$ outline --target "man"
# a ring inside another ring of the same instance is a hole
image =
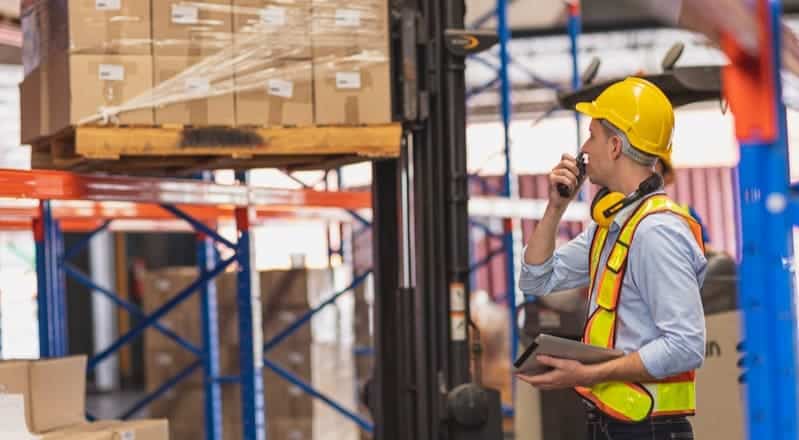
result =
[[[675,177],[674,169],[670,157],[664,159],[658,160],[654,170],[663,177],[664,184],[667,186],[674,183]],[[710,237],[706,227],[698,213],[692,206],[683,203],[683,207],[688,210],[692,217],[698,222],[702,229],[702,238],[706,247],[710,244]]]
[[[581,183],[575,159],[566,154],[549,175],[551,187],[547,209],[529,241],[524,253],[519,284],[525,294],[538,296],[569,288],[586,287],[590,289],[589,318],[584,334],[583,342],[621,350],[626,356],[604,363],[588,366],[575,361],[540,356],[537,361],[552,368],[549,372],[519,378],[543,390],[573,388],[589,403],[589,431],[594,439],[693,439],[691,426],[686,417],[695,411],[694,370],[703,363],[705,343],[704,315],[699,293],[706,267],[699,228],[691,216],[663,194],[661,178],[652,172],[656,161],[670,156],[674,116],[669,99],[653,84],[638,78],[628,78],[610,86],[593,102],[577,104],[577,110],[591,117],[590,136],[581,148],[587,157],[586,174],[592,182],[618,194],[609,208],[601,208],[585,232],[555,251],[555,237],[559,221]],[[558,183],[571,189],[571,197],[562,197],[556,189]],[[594,206],[603,206],[604,201],[595,201]],[[647,189],[654,180],[660,185]]]

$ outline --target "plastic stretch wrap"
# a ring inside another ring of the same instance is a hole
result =
[[[287,126],[385,123],[391,120],[387,0],[216,0],[194,1],[166,0],[39,0],[22,2],[24,80],[22,87],[23,113],[41,115],[27,120],[26,138],[54,133],[70,125],[99,124],[148,125],[176,124],[195,125]]]

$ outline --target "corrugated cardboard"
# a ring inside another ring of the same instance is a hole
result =
[[[320,51],[369,49],[376,50],[388,50],[389,41],[388,10],[387,0],[363,0],[355,1],[335,0],[323,1],[315,0],[312,7],[312,45],[315,58]]]
[[[3,390],[3,394],[16,395],[24,395],[25,418],[25,422],[29,431],[32,431],[34,426],[32,419],[32,412],[30,394],[29,361],[4,361],[0,363],[0,386]]]
[[[196,77],[192,77],[181,80],[182,84],[178,84],[178,89],[182,86],[186,95],[196,97],[196,99],[166,105],[155,109],[155,124],[206,125],[233,125],[235,121],[235,109],[233,92],[208,98],[207,94],[212,90],[212,85],[207,76],[199,75]],[[156,86],[172,78],[201,61],[203,57],[191,56],[163,56],[159,55],[154,58],[155,82]]]
[[[189,2],[182,0],[158,0],[153,2],[153,17],[152,21],[155,55],[207,56],[216,53],[233,44],[231,4],[230,0],[204,0],[200,2]]]
[[[101,54],[135,54],[144,55],[152,53],[151,15],[150,2],[138,0],[49,0],[49,7],[51,15],[51,50],[65,50],[74,53]]]
[[[31,388],[32,432],[45,432],[85,422],[85,404],[86,384],[85,379],[87,359],[84,355],[63,358],[39,360],[31,363],[29,372]]]
[[[738,382],[738,377],[742,372],[736,364],[741,356],[735,348],[741,340],[740,314],[736,311],[706,316],[707,332],[705,362],[697,372],[696,382],[697,392],[697,412],[692,421],[696,438],[712,438],[736,440],[745,438],[744,389]]]
[[[275,126],[307,126],[313,124],[313,107],[312,62],[294,60],[283,62],[266,62],[255,70],[250,69],[236,72],[236,125]]]
[[[311,59],[311,40],[310,36],[311,20],[311,7],[309,2],[294,2],[263,0],[234,0],[234,37],[237,54],[252,57],[275,59]]]
[[[70,55],[62,53],[49,56],[48,65],[50,132],[56,132],[71,125],[75,125],[85,118],[98,114],[102,107],[118,106],[152,89],[152,60],[150,56],[132,55]],[[134,124],[153,125],[153,109],[142,109],[120,113],[117,117],[120,124]]]
[[[39,138],[48,131],[47,124],[49,120],[47,113],[44,109],[47,104],[47,92],[45,84],[42,80],[44,66],[39,66],[27,75],[20,85],[20,94],[21,138],[21,144],[29,144]]]
[[[315,119],[316,124],[326,125],[382,124],[392,122],[390,67],[386,56],[384,62],[378,52],[373,53],[375,57],[364,60],[357,55],[347,51],[335,51],[317,57],[315,51],[314,73],[315,97],[314,101]]]
[[[104,431],[96,432],[68,432],[68,433],[56,431],[57,432],[48,433],[42,436],[40,440],[116,440],[111,432]]]

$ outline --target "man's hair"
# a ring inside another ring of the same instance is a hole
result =
[[[658,158],[657,157],[644,152],[634,147],[629,141],[628,137],[623,132],[606,120],[600,119],[599,121],[605,133],[609,137],[616,136],[620,138],[622,142],[622,153],[637,163],[641,165],[650,167],[654,165]]]

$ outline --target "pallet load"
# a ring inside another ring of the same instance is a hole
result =
[[[328,307],[282,342],[267,352],[265,357],[289,373],[350,408],[355,408],[355,387],[351,343],[337,318],[335,307]],[[357,435],[355,426],[342,420],[340,415],[264,366],[263,378],[268,438],[306,440],[325,438],[354,439]],[[333,271],[296,269],[265,271],[260,273],[262,300],[263,341],[268,341],[334,292]],[[203,438],[205,426],[197,421],[205,417],[205,396],[202,369],[198,370],[150,405],[150,415],[169,419],[172,438]],[[238,313],[236,303],[236,273],[225,273],[216,278],[220,364],[221,376],[234,377],[240,373]],[[150,330],[144,336],[145,378],[148,392],[152,392],[197,360],[195,356],[159,332]],[[173,267],[144,273],[142,278],[144,310],[151,313],[196,279],[198,269]],[[201,310],[199,296],[195,295],[180,304],[158,322],[195,345],[202,346]],[[224,439],[241,439],[240,397],[239,383],[223,383],[221,389]]]
[[[85,414],[86,372],[87,357],[83,356],[27,361],[0,361],[0,384],[4,392],[0,395],[0,438],[20,440],[120,440],[127,439],[150,440],[170,440],[167,420],[141,420],[126,422],[112,420],[87,422]]]
[[[33,167],[113,171],[120,158],[137,158],[142,169],[179,167],[181,159],[185,168],[248,168],[270,166],[310,166],[322,158],[346,162],[365,157],[395,157],[399,151],[400,127],[392,122],[388,11],[387,0],[244,0],[162,1],[100,0],[94,1],[24,0],[22,6],[24,80],[21,85],[22,143],[34,145]]]

